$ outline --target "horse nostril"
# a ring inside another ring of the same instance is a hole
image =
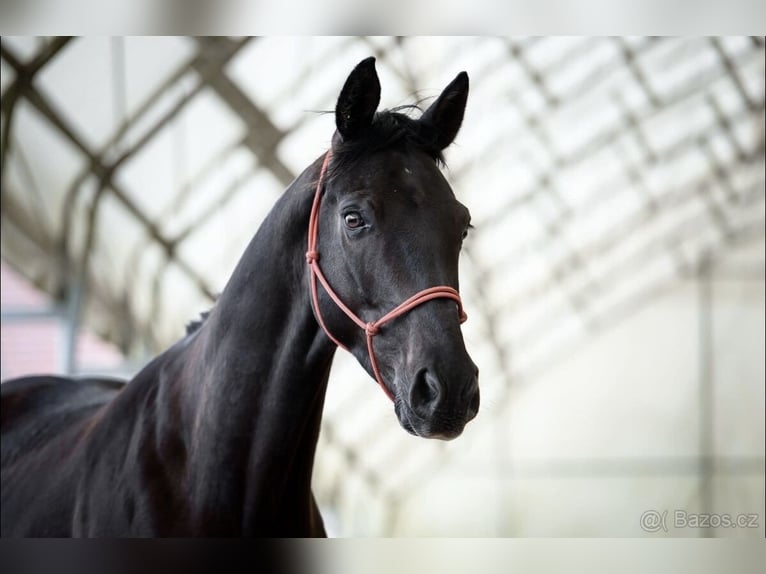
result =
[[[416,374],[411,392],[411,407],[421,416],[428,416],[434,411],[439,401],[441,394],[441,386],[438,380],[429,374],[427,369],[422,369]]]

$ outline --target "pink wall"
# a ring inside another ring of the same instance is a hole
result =
[[[48,374],[60,372],[62,362],[64,327],[62,321],[56,318],[48,318],[25,321],[5,321],[0,324],[0,356],[2,363],[2,380],[14,377],[31,374]],[[0,267],[0,304],[4,310],[38,310],[47,308],[49,304],[48,296],[38,290],[3,261]],[[124,361],[122,355],[116,347],[101,340],[86,331],[82,330],[78,337],[76,351],[78,368],[90,371],[101,369],[114,369]]]

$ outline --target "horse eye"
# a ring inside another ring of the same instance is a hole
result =
[[[358,229],[364,225],[364,221],[361,215],[357,212],[349,212],[344,215],[344,221],[346,226],[350,229]]]

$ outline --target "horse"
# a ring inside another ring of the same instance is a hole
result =
[[[390,399],[401,427],[413,435],[446,440],[455,439],[479,410],[478,369],[466,351],[460,323],[464,318],[458,283],[458,259],[470,222],[470,212],[458,200],[442,172],[443,150],[453,142],[463,121],[468,92],[468,75],[461,71],[423,113],[399,108],[378,111],[381,88],[373,58],[364,59],[350,72],[338,96],[329,150],[307,167],[285,190],[257,231],[209,313],[182,338],[153,359],[128,382],[100,378],[24,377],[1,384],[2,481],[0,521],[3,536],[64,537],[281,536],[290,537],[327,536],[310,485],[330,367],[338,346],[350,351]]]

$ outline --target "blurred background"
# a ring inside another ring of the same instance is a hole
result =
[[[446,176],[476,224],[461,258],[461,288],[470,320],[463,327],[469,351],[481,369],[482,409],[460,438],[448,443],[413,438],[400,428],[388,401],[350,356],[339,351],[332,371],[313,484],[331,536],[764,536],[764,38],[277,37],[272,38],[110,37],[2,37],[2,379],[33,373],[102,374],[127,377],[184,334],[184,326],[212,304],[261,221],[290,181],[327,148],[334,128],[331,111],[347,74],[360,59],[376,55],[384,107],[432,100],[461,69],[469,72],[471,89],[463,128],[447,155]]]

